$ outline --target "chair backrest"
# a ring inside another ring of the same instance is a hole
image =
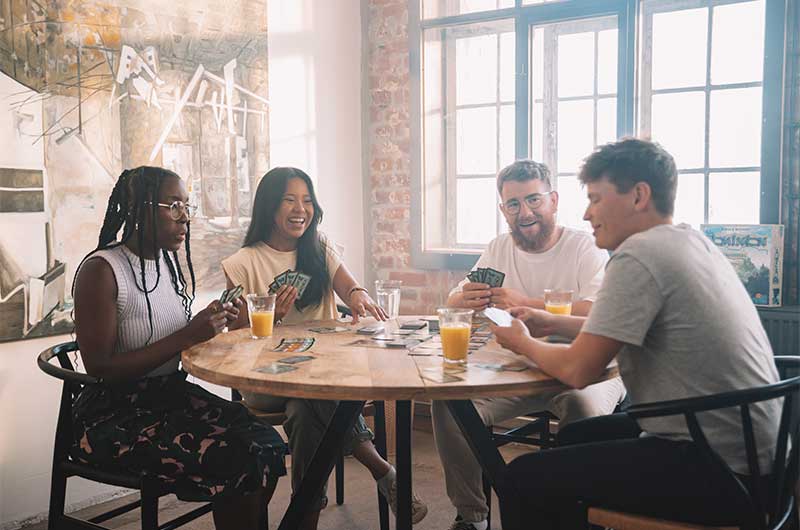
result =
[[[627,412],[634,419],[682,414],[685,418],[692,438],[706,453],[709,458],[724,466],[750,500],[753,519],[743,528],[772,529],[782,528],[792,516],[797,503],[794,492],[800,467],[800,356],[775,356],[775,362],[783,379],[776,383],[755,388],[699,397],[632,406]],[[697,420],[697,413],[732,407],[739,407],[750,480],[744,485],[717,453],[712,450]],[[775,459],[766,483],[756,478],[762,476],[758,460],[758,454],[750,409],[750,405],[760,402],[783,398],[780,421],[775,447]]]
[[[37,362],[40,369],[47,374],[63,381],[61,399],[56,429],[55,452],[56,461],[62,461],[68,458],[69,448],[73,442],[72,429],[72,402],[85,385],[102,383],[101,379],[85,374],[76,372],[68,354],[79,351],[78,343],[73,341],[56,345],[41,352],[38,357]],[[59,366],[50,361],[54,358],[58,360]]]

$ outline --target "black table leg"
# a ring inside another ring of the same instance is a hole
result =
[[[293,530],[298,528],[307,511],[307,507],[311,505],[315,497],[320,491],[323,484],[330,474],[334,466],[336,458],[341,452],[343,448],[345,435],[352,429],[364,405],[364,401],[340,401],[307,469],[299,488],[295,491],[288,508],[279,526],[279,530]]]
[[[412,526],[411,515],[411,498],[412,486],[411,463],[411,401],[396,401],[396,436],[397,480],[397,513],[396,526],[397,530],[411,530]]]
[[[474,406],[470,400],[453,400],[445,402],[482,468],[485,476],[496,491],[500,491],[501,484],[506,464]]]

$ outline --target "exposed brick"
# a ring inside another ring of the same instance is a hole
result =
[[[428,275],[423,272],[400,272],[394,271],[389,273],[389,279],[402,281],[404,286],[424,287],[428,285]]]

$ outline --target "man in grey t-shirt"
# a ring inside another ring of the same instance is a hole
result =
[[[529,308],[516,308],[511,311],[518,318],[511,327],[492,327],[500,344],[532,360],[544,371],[576,389],[596,381],[615,356],[633,404],[700,396],[770,384],[778,380],[770,345],[752,302],[729,262],[707,238],[687,225],[672,225],[677,173],[673,158],[657,144],[633,138],[602,146],[586,159],[579,178],[587,187],[589,202],[584,218],[592,223],[597,246],[613,251],[599,295],[588,317],[562,317]],[[736,524],[739,500],[734,486],[720,467],[705,461],[690,437],[682,416],[650,419],[638,424],[623,414],[574,423],[560,433],[565,442],[579,444],[518,458],[508,467],[510,490],[501,500],[504,529],[523,528],[534,516],[539,528],[566,528],[585,523],[577,507],[578,500],[594,505],[707,524]],[[747,473],[738,408],[700,414],[699,421],[712,447],[736,473]],[[770,470],[780,412],[778,403],[770,400],[751,407],[762,471]],[[530,337],[554,333],[576,337],[571,345],[553,345]],[[556,476],[555,480],[533,481],[533,476]]]

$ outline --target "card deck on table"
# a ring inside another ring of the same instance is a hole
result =
[[[316,339],[309,337],[305,337],[303,338],[287,338],[281,339],[280,343],[271,351],[282,352],[302,352],[306,351],[312,347]]]
[[[295,364],[305,362],[313,359],[316,357],[309,355],[297,355],[288,357],[277,360],[279,363],[290,364]]]
[[[297,370],[297,366],[292,366],[287,364],[271,363],[271,364],[257,368],[256,367],[255,371],[264,373],[273,374],[278,374],[295,370]]]
[[[325,334],[345,332],[350,331],[349,328],[338,326],[333,327],[318,327],[310,328],[308,330],[316,333]]]

